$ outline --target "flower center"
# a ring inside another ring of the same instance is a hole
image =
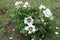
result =
[[[31,27],[29,27],[29,30],[32,31],[34,29]]]
[[[27,20],[30,24],[31,20],[29,17]]]

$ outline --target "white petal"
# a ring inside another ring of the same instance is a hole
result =
[[[36,30],[37,29],[33,29],[32,32],[34,33]]]
[[[43,5],[40,5],[39,9],[45,9],[47,8]]]
[[[35,32],[36,30],[34,27],[32,31]]]
[[[50,13],[51,12],[49,8],[47,8],[46,11]]]
[[[30,6],[28,2],[24,2],[26,3],[22,6],[26,8],[29,7],[30,7]]]
[[[48,7],[45,11],[45,13],[49,13],[50,15],[51,12],[49,8]]]
[[[31,34],[32,32],[33,31],[29,31],[28,34]]]
[[[23,4],[23,2],[21,1],[19,1],[19,4]]]
[[[32,23],[31,21],[31,23],[27,23],[27,26],[28,24],[31,28]]]
[[[35,40],[33,38],[30,40]]]
[[[25,2],[25,5],[29,5],[28,2]]]
[[[50,15],[49,14],[45,14],[45,17],[50,17]]]
[[[27,22],[27,18],[25,18],[24,21],[25,25]]]
[[[28,30],[28,26],[27,27],[26,25],[25,30]]]
[[[32,31],[35,32],[36,31],[35,26],[34,26]]]
[[[32,24],[31,27],[35,28],[34,24],[33,26]]]
[[[15,4],[16,6],[20,4],[24,4],[23,3],[22,1],[17,1]]]
[[[54,33],[57,35],[60,33],[56,32]]]
[[[16,5],[20,4],[19,3],[18,0],[15,4]]]
[[[59,29],[57,26],[56,29]]]

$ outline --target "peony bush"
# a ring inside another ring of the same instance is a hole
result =
[[[10,14],[8,14],[12,21],[13,20],[16,24],[16,28],[15,29],[19,31],[19,32],[23,34],[29,38],[31,39],[29,40],[43,40],[50,35],[53,36],[50,34],[54,33],[55,30],[54,25],[55,24],[53,15],[49,8],[48,8],[43,5],[38,6],[40,7],[34,7],[30,6],[28,2],[23,3],[22,1],[17,1],[15,4],[14,8],[11,9],[7,12]],[[57,32],[55,32],[55,34],[60,34]],[[58,27],[55,28],[58,29]]]

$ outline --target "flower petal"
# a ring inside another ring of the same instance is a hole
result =
[[[47,8],[43,5],[40,5],[39,9],[45,9]]]
[[[28,34],[31,34],[32,32],[33,31],[29,31]]]
[[[28,30],[28,26],[27,27],[26,25],[25,30]]]

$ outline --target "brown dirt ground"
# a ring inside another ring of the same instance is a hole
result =
[[[29,40],[27,37],[20,33],[16,30],[13,32],[12,30],[15,26],[15,24],[11,22],[9,22],[5,27],[6,31],[7,31],[5,35],[8,39],[11,35],[13,38],[12,40]]]

